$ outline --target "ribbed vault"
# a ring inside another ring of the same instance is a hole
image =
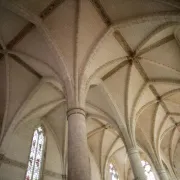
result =
[[[88,140],[92,163],[96,164],[99,176],[106,179],[107,175],[108,162],[112,159],[117,165],[121,179],[127,179],[131,177],[129,162],[123,141],[121,131],[123,127],[129,135],[133,144],[138,144],[149,158],[152,164],[159,161],[167,167],[171,177],[179,178],[180,162],[179,164],[180,108],[180,4],[177,0],[111,0],[76,0],[43,0],[34,1],[12,0],[8,1],[2,0],[0,6],[0,89],[0,133],[1,153],[5,153],[9,145],[12,135],[17,132],[17,129],[28,123],[35,127],[37,121],[42,122],[51,130],[60,153],[63,169],[61,173],[66,173],[67,141],[66,113],[67,109],[76,106],[84,108],[87,112]]]

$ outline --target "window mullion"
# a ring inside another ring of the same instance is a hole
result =
[[[37,152],[39,141],[39,132],[37,130],[38,135],[37,142],[37,146],[36,146],[34,160],[33,167],[31,180],[33,180],[34,172],[35,165],[36,161]]]

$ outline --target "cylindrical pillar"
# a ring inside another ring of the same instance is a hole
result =
[[[169,178],[167,172],[164,168],[162,163],[157,157],[156,159],[156,155],[151,153],[151,155],[153,162],[154,165],[158,176],[160,180],[169,180]]]
[[[136,148],[132,148],[128,149],[128,154],[130,162],[133,172],[135,180],[137,179],[138,180],[146,180],[147,178],[144,172],[144,170],[142,166],[140,157],[139,152]]]
[[[86,122],[85,113],[83,109],[77,108],[72,108],[74,109],[70,109],[67,113],[68,123],[68,180],[90,180],[90,165],[88,152],[87,137]]]
[[[165,169],[158,169],[157,172],[159,176],[159,179],[162,180],[169,180],[167,173]]]

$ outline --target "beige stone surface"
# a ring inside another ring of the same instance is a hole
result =
[[[41,124],[46,128],[47,142],[44,173],[44,180],[66,179],[73,180],[106,180],[110,178],[109,165],[111,161],[116,167],[120,180],[129,180],[138,177],[143,180],[143,171],[140,165],[140,158],[149,162],[157,179],[164,180],[169,179],[178,180],[180,176],[180,156],[179,152],[180,124],[180,28],[180,3],[175,0],[67,0],[8,0],[0,0],[0,7],[0,179],[5,180],[18,179],[24,179],[32,134],[35,127]],[[67,111],[73,112],[74,108],[82,108],[86,114],[86,118],[78,111],[68,117]],[[134,147],[139,153],[129,158],[127,151]]]

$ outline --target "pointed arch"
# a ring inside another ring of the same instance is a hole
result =
[[[34,131],[31,146],[28,163],[26,174],[25,176],[25,180],[36,180],[41,178],[43,166],[44,158],[44,152],[45,148],[46,140],[45,132],[43,126],[39,125]]]

